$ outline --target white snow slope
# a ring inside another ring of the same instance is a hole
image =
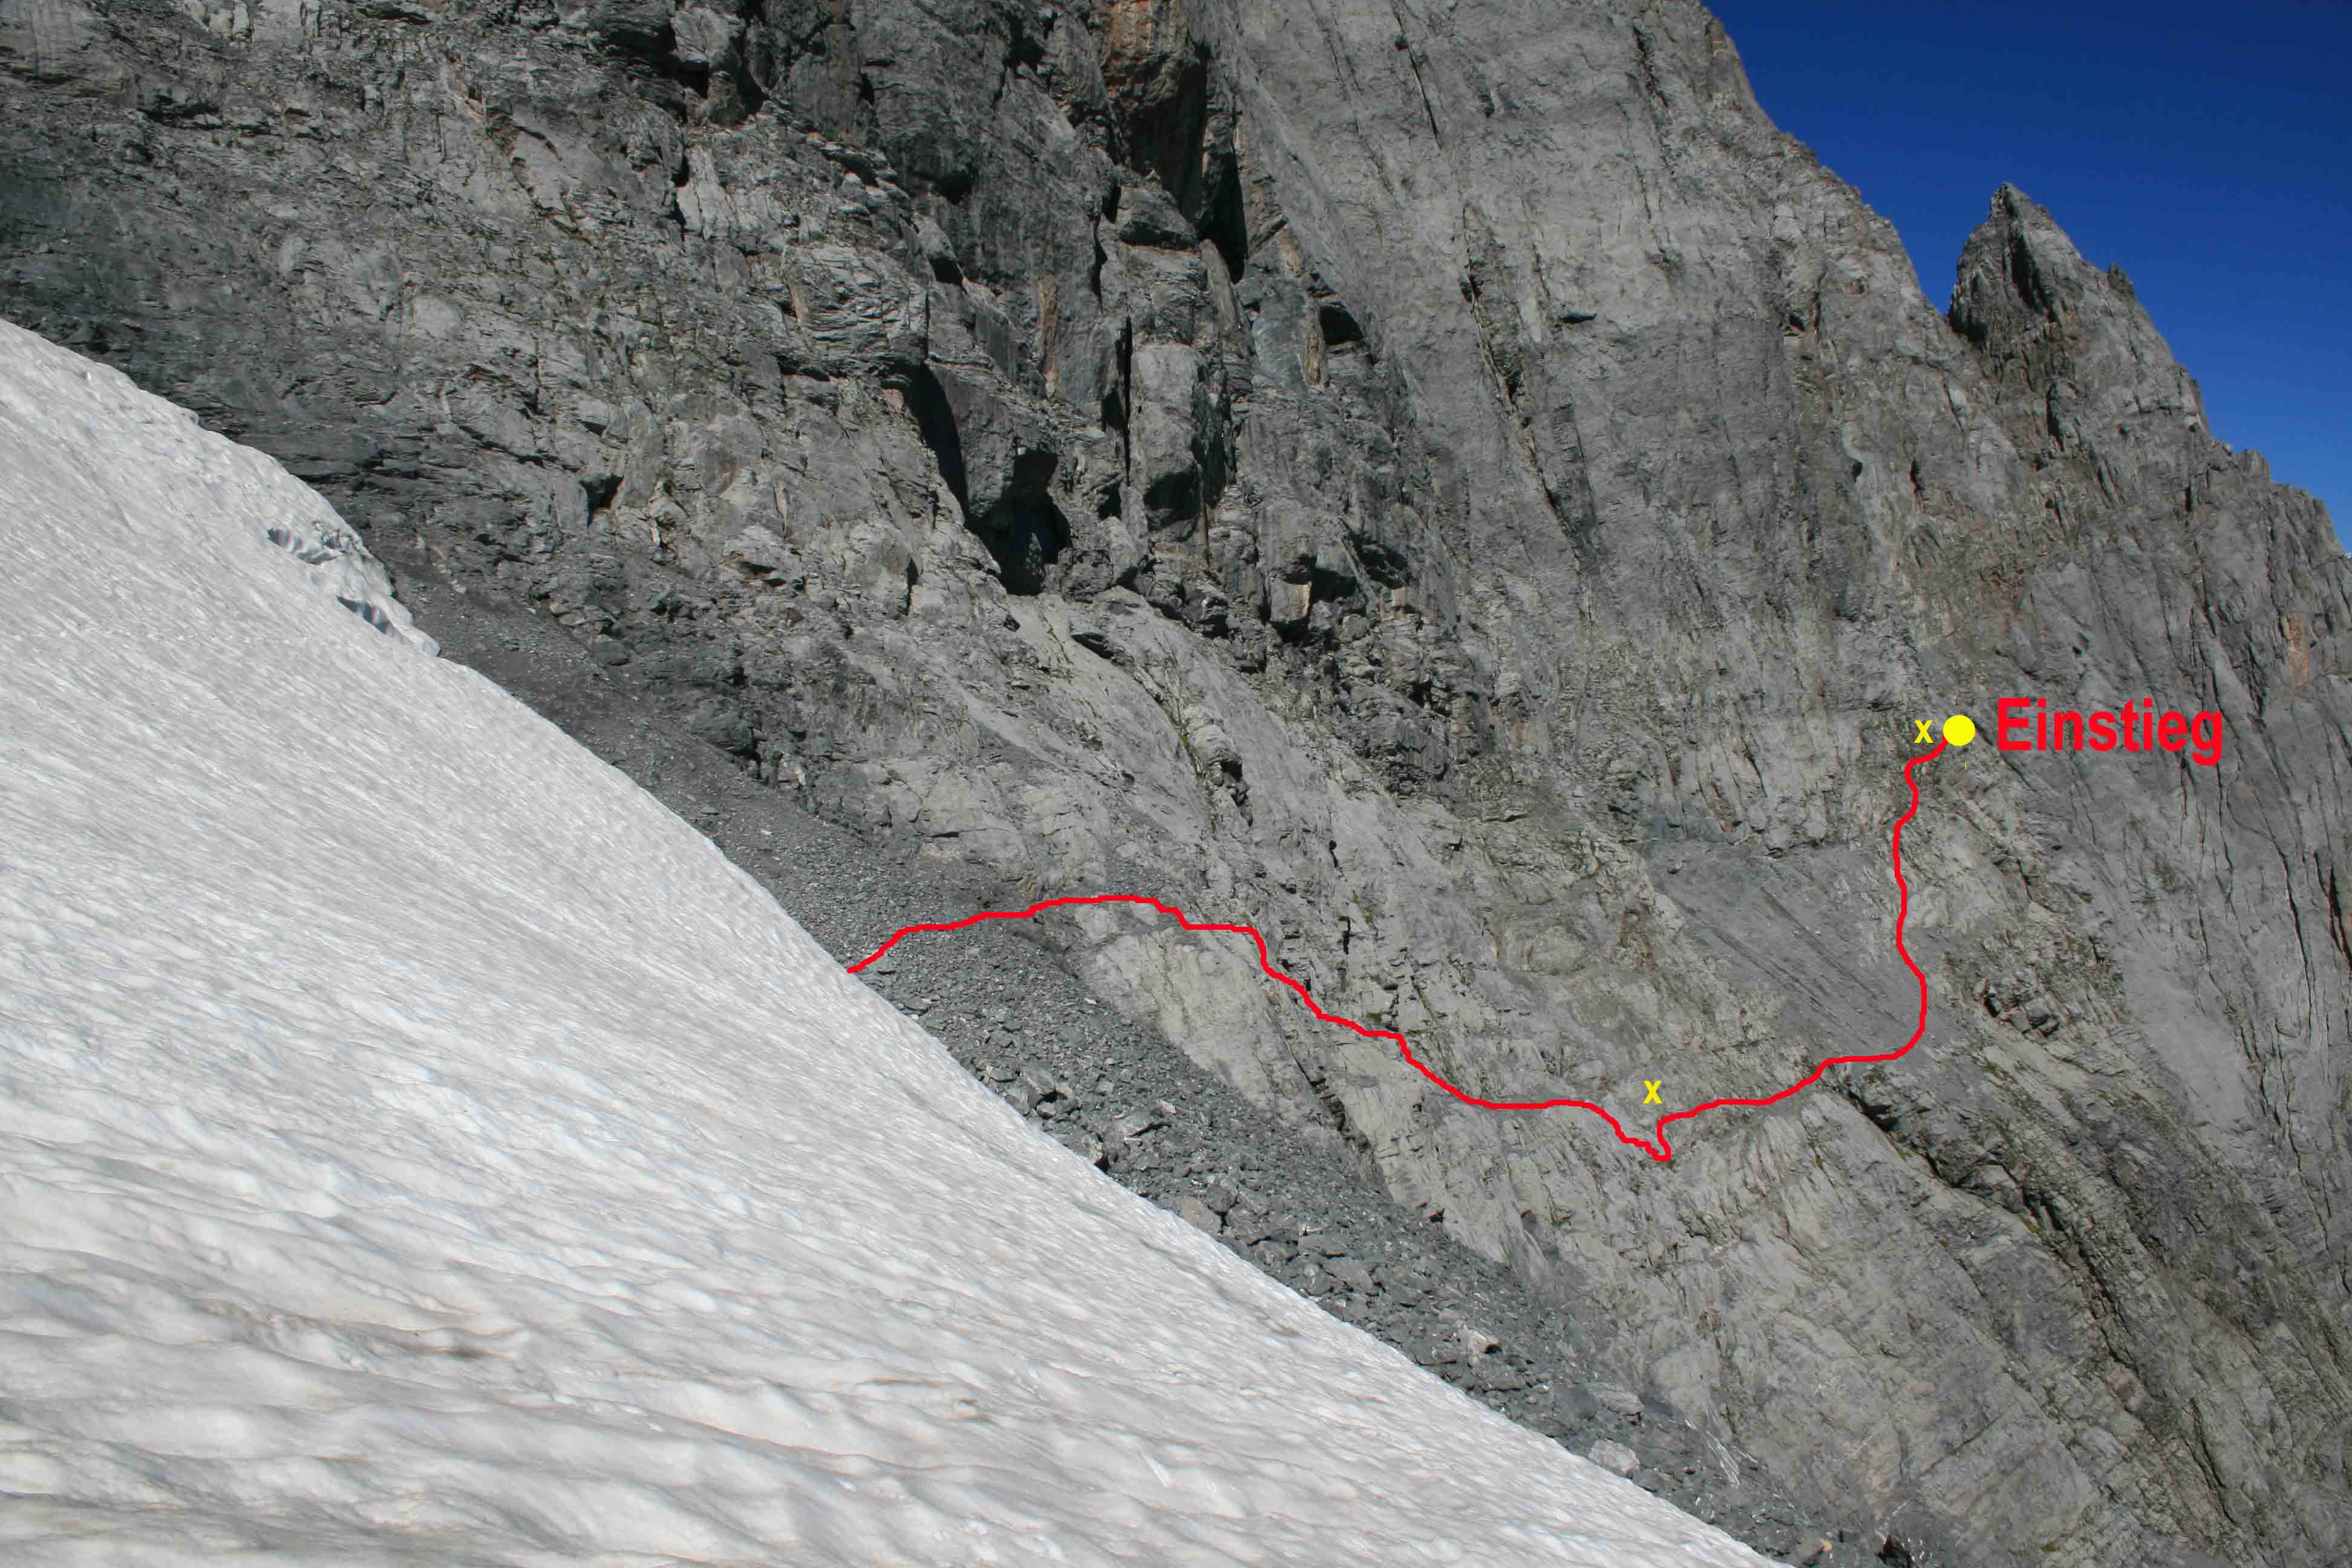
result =
[[[964,1077],[942,1047],[838,967],[708,840],[479,676],[433,658],[327,504],[271,463],[97,365],[0,322],[0,1560],[12,1563],[1758,1563],[1747,1548],[1465,1399],[1097,1175]]]

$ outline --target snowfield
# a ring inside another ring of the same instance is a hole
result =
[[[0,322],[0,1560],[12,1563],[1161,1563],[1756,1564],[1747,1548],[1467,1400],[1097,1174],[968,1079],[940,1045],[840,968],[699,834],[484,679],[434,658],[352,535],[304,485],[111,372]]]

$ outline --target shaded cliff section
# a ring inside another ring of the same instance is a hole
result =
[[[1756,109],[1730,40],[1695,5],[1013,3],[518,5],[5,0],[0,18],[0,307],[273,453],[331,496],[395,570],[529,605],[747,773],[834,817],[1038,891],[1141,890],[1262,927],[1328,1006],[1412,1032],[1442,1071],[1478,1091],[1591,1095],[1633,1121],[1649,1077],[1683,1100],[1779,1088],[1824,1053],[1884,1049],[1905,1027],[1884,849],[1914,719],[2019,696],[2221,709],[2231,740],[2220,769],[1970,752],[1931,769],[1914,910],[1939,1024],[1927,1049],[1765,1115],[1702,1123],[1670,1173],[1632,1163],[1584,1118],[1500,1119],[1451,1106],[1381,1050],[1302,1026],[1233,960],[1108,913],[1061,932],[1086,978],[1295,1128],[1527,1279],[1646,1399],[1769,1461],[1791,1492],[1925,1562],[2303,1562],[2343,1554],[2352,1215],[2347,1215],[2347,571],[2320,509],[2207,433],[2194,391],[2119,276],[2087,266],[2049,216],[2007,189],[1965,254],[1948,314],[1923,300],[1892,231]]]

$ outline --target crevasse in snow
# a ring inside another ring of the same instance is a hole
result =
[[[1746,1548],[1465,1399],[1096,1174],[969,1081],[940,1046],[840,969],[707,839],[478,676],[435,659],[360,543],[314,493],[110,372],[0,322],[0,1555],[13,1562],[547,1563],[1753,1564]]]

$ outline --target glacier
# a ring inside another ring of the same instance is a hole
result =
[[[0,322],[0,1557],[37,1563],[1403,1563],[1757,1564],[1748,1548],[1462,1396],[1097,1174],[969,1079],[938,1043],[839,966],[688,824],[477,674],[436,659],[355,534],[305,485],[108,369]]]

